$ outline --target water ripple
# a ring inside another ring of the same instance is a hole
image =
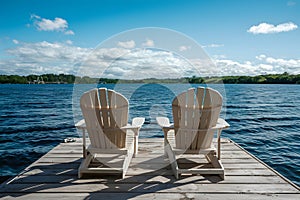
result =
[[[75,87],[82,92],[74,95],[75,99],[72,99],[73,85],[0,85],[0,176],[15,175],[35,160],[47,152],[67,137],[78,137],[77,132],[74,127],[73,116],[77,122],[82,117],[78,103],[80,94],[91,88],[91,85],[79,85]],[[241,145],[247,150],[296,183],[300,185],[300,100],[300,86],[296,85],[226,85],[226,101],[222,114],[231,125],[230,129],[223,131],[222,136],[230,138]],[[166,116],[172,119],[171,102],[175,95],[183,91],[186,86],[173,84],[163,85],[154,84],[142,85],[128,85],[119,85],[116,89],[128,98],[130,102],[130,118],[142,116],[146,119],[145,123],[140,133],[140,137],[163,137],[163,133],[154,119],[158,116]],[[133,94],[129,93],[134,88],[138,88]],[[114,88],[114,85],[105,85],[105,87]],[[211,85],[218,89],[219,85]]]

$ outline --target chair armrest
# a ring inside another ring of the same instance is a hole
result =
[[[210,129],[225,129],[230,127],[230,126],[224,119],[220,118],[219,118],[217,122],[216,126],[215,126]]]
[[[85,135],[86,127],[85,120],[83,119],[79,121],[75,124],[75,126],[77,129],[81,129],[81,130],[83,134],[82,136],[83,140],[82,144],[83,150],[83,158],[86,158],[87,157],[86,142],[86,133]]]
[[[75,124],[75,126],[76,128],[81,129],[86,129],[86,127],[85,120],[83,119],[79,121]]]
[[[168,136],[167,136],[169,131],[173,129],[174,129],[174,124],[171,124],[168,118],[166,117],[156,117],[157,122],[162,129],[164,133],[165,143],[167,140]]]
[[[141,127],[144,123],[145,122],[145,118],[141,117],[135,117],[137,118],[133,118],[132,122],[132,126],[137,126],[141,128]]]
[[[127,125],[120,128],[122,130],[133,129],[131,130],[135,129],[139,129],[142,127],[140,126],[135,126],[128,124]]]
[[[146,118],[138,117],[136,119],[135,117],[132,121],[132,125],[128,124],[127,125],[120,128],[120,129],[125,130],[129,129],[136,130],[138,131],[144,123],[145,119]]]
[[[168,118],[166,117],[156,117],[156,120],[158,124],[161,128],[170,128],[174,125],[170,123]]]

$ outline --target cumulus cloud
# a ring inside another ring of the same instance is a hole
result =
[[[180,51],[183,52],[181,51],[186,51],[192,48],[189,46],[188,46],[183,45],[179,47],[179,51]]]
[[[257,59],[265,62],[272,65],[287,67],[287,68],[292,69],[294,68],[295,69],[300,67],[300,59],[285,59],[279,58],[267,57],[267,56],[262,54],[256,57]]]
[[[119,47],[126,48],[130,49],[135,47],[135,45],[136,45],[134,40],[130,40],[128,41],[121,42],[120,40],[117,44]]]
[[[212,57],[214,60],[219,59],[223,59],[227,58],[227,56],[222,54],[218,55],[213,55]]]
[[[121,48],[116,48],[112,49],[97,49],[92,53],[90,58],[84,63],[84,67],[80,69],[80,74],[84,74],[89,76],[93,75],[93,76],[113,78],[128,79],[158,78],[176,78],[184,76],[190,76],[196,71],[194,70],[189,70],[194,68],[185,60],[176,55],[171,52],[163,51],[152,49],[136,49],[132,50]],[[104,57],[102,55],[105,51],[107,55],[107,51],[112,51],[108,54],[113,55],[109,59],[103,60]],[[102,58],[99,60],[94,57]],[[104,66],[101,68],[98,66]]]
[[[266,34],[275,33],[286,32],[294,30],[298,28],[299,27],[295,24],[291,22],[287,22],[289,23],[284,23],[276,25],[265,23],[260,23],[259,25],[255,25],[251,27],[247,30],[247,32],[255,34]]]
[[[291,59],[277,58],[265,55],[258,55],[255,60],[249,61],[239,61],[233,60],[224,56],[217,56],[210,60],[209,58],[203,59],[194,59],[186,60],[179,55],[166,51],[161,50],[140,48],[130,49],[122,47],[106,48],[99,48],[95,49],[78,47],[73,45],[71,41],[66,41],[62,43],[42,41],[35,43],[27,43],[21,42],[16,46],[6,51],[8,56],[0,61],[0,73],[5,74],[16,74],[25,75],[30,74],[59,73],[66,73],[80,76],[101,77],[128,79],[157,78],[176,78],[192,76],[214,76],[237,75],[253,75],[288,72],[292,74],[296,74],[300,73],[300,59]]]
[[[61,18],[55,18],[54,20],[44,19],[39,20],[41,21],[36,21],[36,23],[38,30],[47,31],[55,31],[53,30],[61,31],[65,30],[68,26],[67,21]]]
[[[216,74],[220,76],[229,75],[253,75],[264,74],[267,72],[263,65],[248,61],[240,62],[228,59],[222,59],[220,60],[215,60],[215,61],[217,68],[215,72]],[[273,73],[273,71],[269,70],[268,71],[269,73]]]
[[[293,74],[300,73],[300,60],[290,59],[282,59],[270,57],[263,55],[258,55],[256,60],[248,61],[237,61],[229,59],[224,56],[215,57],[213,60],[208,59],[190,59],[189,62],[171,52],[161,51],[151,49],[147,50],[135,49],[134,51],[127,49],[123,49],[123,51],[118,50],[118,54],[110,58],[110,62],[102,63],[101,65],[106,67],[100,72],[97,74],[111,78],[132,79],[153,78],[175,78],[192,76],[194,75],[199,76],[215,76],[238,75],[249,75],[272,74],[287,72]],[[91,73],[95,68],[91,67],[89,68],[83,68],[83,74],[96,74],[96,72]],[[99,55],[103,55],[103,49],[99,49]],[[110,54],[118,49],[111,50]],[[116,56],[120,54],[120,58]],[[96,64],[99,63],[97,60]]]
[[[176,55],[171,52],[158,50],[141,48],[132,50],[133,49],[114,47],[116,48],[104,48],[90,49],[73,46],[71,42],[55,43],[45,41],[34,43],[21,43],[16,47],[6,50],[9,58],[3,59],[0,63],[1,74],[16,74],[25,75],[30,74],[61,73],[74,74],[80,76],[100,77],[119,78],[129,79],[156,78],[176,78],[184,76],[192,76],[195,70],[187,61]]]
[[[55,31],[62,32],[67,35],[74,35],[74,33],[72,30],[68,30],[68,22],[64,19],[57,17],[52,20],[50,19],[43,18],[37,15],[33,14],[31,16],[31,20],[33,20],[33,22],[36,28],[40,31]]]
[[[201,47],[206,48],[215,48],[222,47],[225,45],[223,44],[211,44],[207,45],[204,45]]]
[[[72,30],[68,30],[64,32],[66,35],[74,35],[75,34]]]
[[[225,59],[217,58],[213,60],[216,65],[215,69],[208,70],[202,69],[203,73],[210,76],[213,72],[214,76],[235,75],[250,75],[273,74],[278,74],[282,73],[287,72],[291,74],[300,74],[300,59],[288,59],[276,58],[268,56],[261,54],[263,55],[256,56],[256,60],[240,62],[229,59]],[[203,64],[200,66],[204,66]]]
[[[51,73],[74,73],[74,64],[81,62],[83,58],[87,56],[91,49],[76,47],[71,45],[67,45],[63,43],[52,43],[45,41],[34,43],[19,43],[18,47],[12,48],[7,50],[6,53],[10,55],[7,59],[3,59],[0,64],[0,68],[2,68],[5,74],[19,74],[24,75],[28,74]]]
[[[16,55],[16,57],[22,59],[27,60],[27,59],[35,61],[45,61],[48,59],[52,60],[51,61],[56,59],[59,60],[65,59],[70,60],[75,60],[79,58],[79,56],[83,55],[82,53],[87,51],[87,49],[71,46],[66,46],[65,44],[61,43],[52,43],[45,41],[41,41],[43,42],[31,43],[25,43],[13,49],[8,49],[7,52],[12,55]]]
[[[19,41],[15,39],[14,39],[11,41],[15,44],[19,44]]]
[[[143,44],[142,42],[142,46],[147,47],[153,47],[154,45],[154,41],[150,39],[146,39],[146,40]]]
[[[288,1],[287,4],[287,6],[295,6],[296,4],[296,2],[294,1]]]
[[[74,43],[70,40],[66,40],[66,44],[72,45]]]

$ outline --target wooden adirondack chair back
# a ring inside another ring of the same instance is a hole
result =
[[[94,89],[87,92],[82,95],[80,102],[81,109],[84,117],[91,144],[95,148],[109,149],[114,148],[124,148],[126,143],[126,132],[121,130],[120,127],[126,126],[128,121],[128,100],[122,95],[112,90],[108,90],[105,88],[100,88],[98,89]]]
[[[215,126],[219,117],[222,105],[222,97],[219,92],[210,88],[199,87],[196,89],[192,88],[187,91],[182,93],[175,97],[172,103],[173,118],[174,122],[175,134],[176,148],[185,149],[196,150],[201,149],[210,148],[213,138],[214,131],[206,129]]]

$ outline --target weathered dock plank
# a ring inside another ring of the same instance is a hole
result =
[[[41,199],[58,199],[62,200],[69,199],[75,200],[88,199],[115,199],[119,200],[126,199],[143,199],[141,200],[158,199],[178,200],[181,199],[203,199],[226,200],[238,199],[257,200],[280,200],[284,199],[293,200],[298,200],[300,197],[293,194],[208,194],[190,193],[186,194],[182,193],[108,193],[97,192],[93,193],[40,193],[18,194],[14,195],[13,198],[20,199],[40,200]],[[3,193],[4,200],[11,199],[10,193]]]
[[[121,179],[117,176],[90,177],[85,179],[77,179],[77,170],[81,161],[82,153],[81,140],[79,139],[73,143],[61,143],[27,168],[19,175],[10,181],[2,184],[0,188],[0,197],[4,199],[16,198],[21,199],[102,199],[199,199],[284,199],[300,199],[300,193],[299,188],[281,176],[276,172],[254,157],[236,144],[227,140],[222,140],[221,153],[221,157],[225,168],[226,180],[222,180],[217,176],[213,176],[209,175],[205,176],[195,176],[183,175],[178,181],[174,178],[167,159],[163,154],[163,138],[148,138],[139,140],[139,154],[132,161],[125,179]],[[192,157],[188,159],[180,159],[180,165],[190,165],[197,161],[204,159],[200,157]],[[113,165],[121,161],[121,159],[115,159]]]

